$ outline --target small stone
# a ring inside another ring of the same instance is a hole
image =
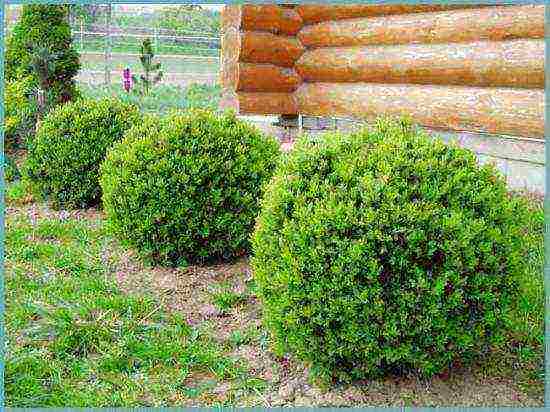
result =
[[[201,308],[200,313],[206,318],[214,317],[219,315],[221,313],[220,312],[214,305],[208,304],[206,305],[205,305]]]
[[[295,389],[296,389],[292,381],[289,381],[281,386],[279,389],[278,393],[280,397],[284,400],[292,400],[294,397]]]
[[[216,386],[212,391],[214,394],[221,395],[225,395],[231,388],[231,384],[226,382],[225,382]]]

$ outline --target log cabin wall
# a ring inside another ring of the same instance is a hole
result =
[[[425,127],[477,132],[542,139],[544,134],[544,6],[534,5],[505,6],[369,5],[302,5],[292,6],[270,5],[226,6],[223,15],[222,63],[223,105],[244,114],[295,114],[344,117],[369,120],[380,115],[408,115]]]
[[[221,108],[235,108],[238,113],[257,114],[297,114],[298,111],[293,93],[301,85],[301,80],[294,68],[295,63],[305,50],[296,36],[303,25],[302,19],[293,6],[273,5],[257,5],[225,6],[222,15],[222,56],[221,81],[223,92]]]

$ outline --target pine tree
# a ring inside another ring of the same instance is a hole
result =
[[[134,75],[132,77],[134,83],[140,87],[140,93],[144,96],[149,94],[151,87],[157,83],[162,79],[163,73],[161,69],[161,63],[159,62],[153,63],[154,55],[150,39],[146,39],[142,42],[140,59],[143,69],[143,74],[138,77]]]
[[[63,102],[76,96],[76,84],[74,78],[80,69],[79,56],[72,44],[71,29],[68,20],[69,7],[65,5],[38,5],[24,5],[19,19],[7,41],[5,76],[6,80],[10,80],[27,76],[33,76],[37,84],[42,83],[50,89],[46,92],[56,95],[56,100]],[[50,61],[47,77],[40,79],[39,74],[35,71],[37,59],[48,53]]]

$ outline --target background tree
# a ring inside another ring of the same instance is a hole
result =
[[[97,22],[101,19],[104,9],[104,5],[98,4],[72,4],[71,7],[71,14],[73,18],[81,19],[87,24],[92,24]]]
[[[71,29],[68,20],[69,7],[65,5],[24,5],[19,19],[7,41],[5,77],[7,81],[31,75],[35,80],[38,87],[41,83],[46,84],[48,88],[47,92],[55,96],[55,101],[64,102],[70,100],[76,95],[76,86],[74,78],[80,69],[79,55],[72,45]],[[46,51],[50,56],[48,66],[48,78],[39,79],[39,74],[35,71],[36,65],[37,53],[45,55]]]
[[[215,34],[219,33],[221,28],[221,23],[220,12],[206,9],[199,5],[179,5],[175,7],[165,7],[160,13],[160,23],[162,27],[176,30],[185,31],[207,32]]]

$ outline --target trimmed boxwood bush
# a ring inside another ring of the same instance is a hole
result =
[[[257,129],[238,119],[231,113],[217,115],[205,110],[193,110],[181,113],[174,112],[162,119],[151,115],[141,124],[129,130],[124,140],[112,148],[101,168],[101,186],[103,190],[103,203],[112,229],[126,244],[139,250],[142,255],[156,263],[172,265],[230,259],[248,251],[262,187],[272,174],[279,155],[278,143],[272,138],[263,136]]]
[[[492,166],[479,167],[472,152],[433,140],[404,121],[380,120],[376,127],[347,135],[331,134],[318,141],[304,137],[277,169],[265,195],[253,237],[253,267],[266,322],[273,335],[277,352],[289,351],[312,364],[312,372],[323,378],[350,379],[413,371],[425,376],[441,372],[459,358],[478,354],[490,344],[500,341],[503,316],[517,292],[517,275],[524,271],[520,249],[522,221],[518,218],[516,201],[509,196],[503,179]]]
[[[279,150],[276,140],[264,136],[255,128],[237,119],[234,114],[216,115],[208,111],[195,110],[182,113],[173,113],[163,118],[148,116],[144,122],[130,130],[123,141],[112,148],[101,168],[101,184],[103,192],[103,202],[111,228],[128,245],[140,251],[142,255],[156,263],[174,265],[232,258],[249,250],[249,239],[259,207],[258,203],[263,184],[271,175],[278,158]]]
[[[89,100],[80,99],[57,107],[50,112],[41,123],[34,139],[29,146],[29,152],[24,169],[24,176],[30,183],[33,193],[41,198],[50,200],[54,208],[75,209],[98,205],[101,199],[101,192],[99,184],[99,167],[105,156],[107,149],[115,142],[122,139],[124,132],[136,123],[139,118],[139,112],[134,106],[115,99]]]
[[[28,137],[34,133],[35,123],[37,115],[37,107],[34,95],[34,83],[31,77],[22,77],[22,78],[6,82],[5,95],[5,112],[4,147],[6,152],[12,152],[17,149],[26,145]]]

